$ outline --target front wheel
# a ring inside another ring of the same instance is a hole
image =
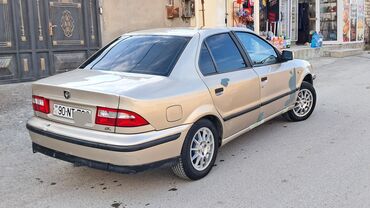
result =
[[[303,81],[301,86],[298,92],[297,98],[293,109],[282,115],[286,118],[291,121],[301,121],[305,120],[311,115],[314,110],[316,103],[316,93],[314,88],[313,85],[307,82]]]
[[[193,125],[189,131],[185,139],[184,144],[182,148],[181,155],[177,164],[172,167],[173,172],[178,176],[185,179],[196,180],[200,179],[206,176],[210,171],[214,165],[218,150],[218,145],[219,137],[218,132],[212,122],[208,120],[200,120]]]

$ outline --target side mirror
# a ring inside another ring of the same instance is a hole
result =
[[[286,61],[292,60],[294,59],[294,55],[292,51],[283,50],[282,52],[282,56],[281,57],[283,62]]]

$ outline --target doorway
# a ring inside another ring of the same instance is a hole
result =
[[[317,31],[317,4],[316,0],[299,0],[298,3],[298,39],[296,43],[300,45],[302,45],[310,43],[312,38],[312,34],[316,31]]]

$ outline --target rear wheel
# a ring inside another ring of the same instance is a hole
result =
[[[186,136],[182,150],[181,155],[177,164],[172,167],[173,172],[178,176],[185,179],[196,180],[200,179],[206,176],[210,171],[214,165],[218,150],[218,141],[219,136],[217,131],[215,127],[211,121],[207,120],[200,120],[193,125]]]
[[[296,102],[295,103],[294,108],[283,115],[283,117],[290,121],[301,121],[305,120],[311,115],[314,110],[316,103],[316,93],[314,88],[312,84],[309,83],[304,81],[301,86],[298,93]]]

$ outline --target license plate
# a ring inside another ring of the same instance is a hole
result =
[[[53,114],[57,116],[69,119],[74,119],[74,114],[78,113],[81,114],[86,114],[91,115],[91,111],[89,110],[78,108],[72,107],[56,104],[54,104],[53,110]]]

